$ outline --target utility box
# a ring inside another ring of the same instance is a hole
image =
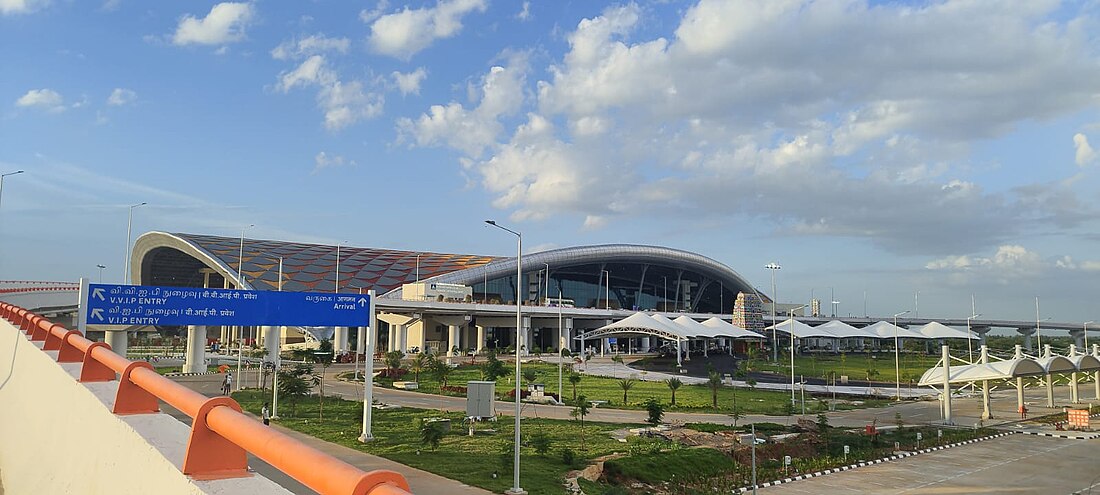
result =
[[[495,417],[495,381],[470,381],[467,385],[467,399],[466,416],[482,419]]]

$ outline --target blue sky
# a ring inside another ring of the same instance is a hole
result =
[[[27,171],[6,179],[0,218],[0,278],[73,280],[107,264],[106,279],[120,279],[129,204],[150,203],[134,211],[134,234],[157,230],[236,236],[251,223],[247,236],[430,251],[509,255],[512,240],[481,224],[488,217],[524,232],[527,250],[612,242],[655,244],[692,250],[724,262],[770,291],[765,263],[779,261],[779,299],[800,302],[834,291],[841,313],[861,314],[865,290],[869,312],[884,315],[912,308],[918,290],[921,315],[965,317],[974,293],[980,312],[1005,318],[1033,318],[1035,295],[1056,321],[1099,319],[1097,199],[1100,129],[1100,5],[1094,1],[809,2],[793,0],[604,3],[596,2],[453,0],[418,2],[180,2],[0,0],[0,172]]]

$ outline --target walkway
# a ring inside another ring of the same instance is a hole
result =
[[[990,440],[875,465],[776,486],[758,490],[765,495],[839,494],[928,494],[967,493],[1008,493],[1051,494],[1088,493],[1090,488],[1100,488],[1100,461],[1095,454],[1100,445],[1095,441],[1048,438],[1020,434]]]
[[[310,446],[344,461],[366,471],[384,469],[395,471],[406,477],[414,494],[437,494],[482,495],[490,492],[380,457],[332,443],[276,425],[271,426]],[[296,494],[313,494],[316,493],[257,458],[249,455],[249,467]],[[197,375],[199,376],[177,377],[176,381],[208,396],[218,396],[221,382],[221,375]],[[190,418],[165,404],[163,410],[186,424],[190,424]]]

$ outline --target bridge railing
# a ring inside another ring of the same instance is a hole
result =
[[[367,472],[304,444],[245,415],[237,402],[228,397],[209,398],[160,375],[146,361],[133,362],[113,352],[107,343],[89,341],[78,331],[68,329],[28,310],[8,303],[0,303],[0,316],[17,326],[35,342],[41,341],[43,351],[58,351],[57,362],[62,363],[82,363],[79,382],[100,382],[116,380],[116,374],[121,375],[113,409],[114,414],[138,414],[159,412],[159,401],[167,403],[194,419],[182,467],[183,474],[206,479],[237,477],[247,472],[247,451],[321,494],[388,495],[409,495],[410,489],[404,477],[394,471],[378,470]]]

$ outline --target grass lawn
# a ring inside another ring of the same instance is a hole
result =
[[[850,380],[866,381],[868,377],[868,370],[873,369],[877,371],[872,380],[879,382],[893,382],[895,378],[894,353],[880,353],[876,354],[816,354],[795,356],[795,374],[810,377],[823,378],[831,371],[836,372],[838,378],[846,374]],[[899,367],[903,384],[910,379],[917,381],[927,369],[936,365],[940,356],[930,356],[922,354],[904,353],[900,355]],[[754,368],[761,371],[773,371],[788,376],[790,372],[789,356],[780,356],[780,364],[774,364],[759,359],[753,364]]]
[[[653,382],[638,380],[627,393],[627,401],[625,405],[619,379],[587,375],[583,375],[576,391],[577,395],[585,395],[589,401],[599,400],[607,401],[606,407],[630,409],[643,409],[645,401],[652,396],[666,406],[666,412],[680,411],[695,412],[720,412],[732,410],[735,394],[738,408],[745,414],[766,414],[779,415],[786,414],[786,407],[790,400],[789,392],[769,391],[740,388],[722,387],[718,394],[718,410],[714,410],[710,389],[703,385],[682,385],[676,392],[676,406],[671,406],[671,391],[664,382]],[[556,365],[548,364],[529,363],[523,365],[523,370],[536,370],[536,383],[545,383],[547,392],[557,393],[558,369]],[[465,386],[468,381],[481,379],[480,368],[463,364],[453,371],[448,379],[448,386]],[[427,373],[421,372],[419,378],[419,392],[440,394],[440,383]],[[507,375],[497,382],[498,397],[515,388],[511,375]],[[569,369],[566,365],[563,380],[563,395],[567,402],[573,399],[573,389],[568,380]],[[823,403],[811,400],[807,393],[807,411],[815,411],[825,407]],[[888,404],[889,400],[869,399],[864,401],[864,407],[873,407]],[[379,378],[378,383],[387,387],[392,386],[392,379]],[[411,372],[404,376],[403,380],[416,380],[415,374]],[[447,391],[447,395],[465,396],[464,392]],[[853,408],[849,404],[840,403],[838,409]]]
[[[500,494],[511,486],[512,475],[513,421],[509,417],[497,422],[478,423],[478,430],[496,430],[492,433],[478,433],[470,438],[462,424],[462,414],[409,408],[374,411],[372,431],[376,440],[366,444],[359,443],[362,413],[362,403],[332,398],[325,398],[323,420],[319,420],[319,405],[316,397],[293,400],[280,400],[279,424],[321,439],[387,458]],[[565,494],[562,485],[566,472],[585,466],[588,459],[618,451],[626,451],[630,446],[609,438],[608,431],[637,426],[632,425],[585,422],[584,435],[587,449],[581,449],[579,422],[541,419],[523,419],[524,446],[521,450],[521,473],[522,487],[532,494]],[[421,444],[418,429],[419,420],[430,417],[450,418],[453,426],[434,453],[429,446]],[[270,397],[255,391],[243,391],[232,394],[244,409],[258,415],[264,402]],[[551,438],[551,447],[548,454],[540,455],[528,444],[531,437],[539,432]],[[576,458],[572,466],[563,463],[562,454],[565,449],[574,451]]]

